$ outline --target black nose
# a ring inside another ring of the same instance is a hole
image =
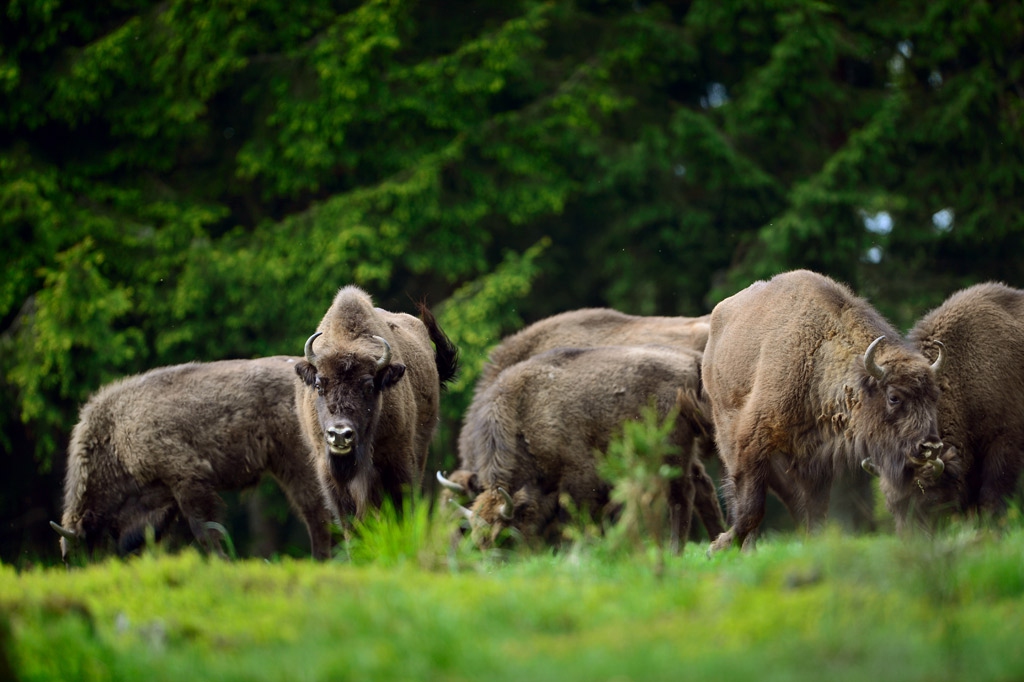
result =
[[[354,431],[351,427],[346,426],[342,427],[328,427],[326,436],[329,443],[334,446],[343,447],[352,443],[355,435]]]

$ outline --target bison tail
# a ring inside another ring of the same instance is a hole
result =
[[[433,314],[424,302],[419,302],[417,306],[421,319],[425,325],[432,342],[435,346],[435,361],[442,389],[455,378],[458,371],[459,350],[441,328]]]
[[[676,408],[678,414],[677,419],[685,419],[690,422],[698,436],[711,437],[714,432],[714,427],[711,418],[709,406],[696,391],[679,388],[677,392]]]

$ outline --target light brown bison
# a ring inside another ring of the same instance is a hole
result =
[[[712,312],[710,335],[703,361],[704,386],[711,402],[718,449],[726,469],[725,491],[733,526],[712,543],[709,554],[737,543],[752,550],[765,509],[766,490],[770,485],[794,515],[809,527],[817,524],[827,515],[830,485],[838,465],[859,463],[869,457],[878,464],[887,485],[898,483],[891,477],[910,463],[935,469],[942,448],[937,419],[939,392],[937,377],[944,361],[941,352],[933,362],[907,344],[871,305],[854,295],[848,288],[820,274],[798,269],[755,284],[718,304]]]
[[[342,287],[315,332],[305,343],[305,360],[296,364],[296,371],[301,379],[296,400],[300,423],[325,494],[338,518],[363,514],[368,506],[378,506],[387,495],[399,510],[403,492],[420,483],[432,435],[437,423],[441,387],[457,373],[457,351],[424,304],[419,306],[422,320],[407,314],[390,312],[374,307],[368,294],[355,286]]]
[[[73,545],[81,542],[90,552],[113,544],[121,554],[131,552],[143,543],[147,526],[153,528],[158,538],[178,515],[187,520],[194,535],[207,550],[220,550],[206,525],[216,517],[218,491],[242,489],[254,485],[265,472],[273,475],[308,528],[313,556],[327,559],[330,550],[329,515],[295,415],[295,359],[281,356],[251,360],[233,360],[162,367],[103,386],[82,408],[69,445],[62,525],[52,524],[59,533],[65,562]]]
[[[506,368],[472,403],[463,428],[464,443],[477,466],[475,473],[481,490],[471,508],[474,519],[490,525],[484,544],[491,543],[504,528],[512,526],[528,539],[549,537],[557,528],[560,493],[568,494],[578,508],[600,513],[607,503],[610,487],[596,472],[595,451],[604,451],[627,419],[638,419],[643,408],[653,404],[662,420],[676,407],[679,411],[670,442],[680,449],[669,461],[685,473],[671,482],[669,492],[673,545],[687,537],[694,496],[693,471],[705,475],[702,467],[692,467],[694,440],[711,427],[699,398],[700,353],[655,346],[606,346],[602,347],[553,349]]]
[[[637,316],[605,308],[586,308],[559,314],[541,320],[506,338],[492,350],[476,386],[474,396],[482,395],[503,370],[534,355],[560,347],[628,346],[633,345],[658,344],[687,351],[703,351],[707,341],[710,316],[696,317]],[[714,484],[699,460],[695,458],[690,478],[696,486],[695,508],[709,536],[713,538],[724,530],[724,521]],[[456,491],[463,490],[470,497],[482,491],[475,475],[478,465],[473,459],[474,450],[466,441],[470,430],[463,428],[459,438],[459,468],[445,479],[438,477],[442,484]],[[713,443],[709,437],[697,439],[699,454],[713,453]]]
[[[912,460],[872,462],[883,475],[881,482],[888,506],[901,526],[912,518],[924,525],[951,511],[979,511],[986,514],[998,514],[1005,510],[1006,499],[1016,488],[1024,460],[1024,291],[996,283],[984,283],[959,291],[921,319],[908,334],[908,340],[925,355],[936,358],[944,345],[947,357],[943,366],[938,413],[940,434],[946,447],[940,467]]]

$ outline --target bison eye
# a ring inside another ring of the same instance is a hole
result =
[[[890,405],[895,406],[900,404],[901,400],[900,396],[894,393],[890,393],[888,396],[888,400]]]
[[[318,376],[314,383],[314,387],[319,395],[322,396],[324,395],[324,386],[320,378]]]

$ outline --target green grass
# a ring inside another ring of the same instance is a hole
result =
[[[617,552],[593,538],[560,552],[483,554],[448,539],[446,519],[408,509],[400,522],[391,517],[364,524],[343,560],[320,564],[301,559],[222,561],[188,551],[175,555],[150,554],[124,561],[113,559],[81,569],[39,568],[22,572],[0,565],[0,639],[20,680],[407,680],[659,680],[663,679],[854,680],[1007,680],[1024,678],[1024,648],[1017,645],[1024,620],[1024,531],[1016,521],[999,530],[956,525],[934,539],[843,535],[833,529],[816,536],[768,535],[751,556],[732,551],[707,560],[702,545],[689,544],[683,556],[666,556],[657,549]]]

